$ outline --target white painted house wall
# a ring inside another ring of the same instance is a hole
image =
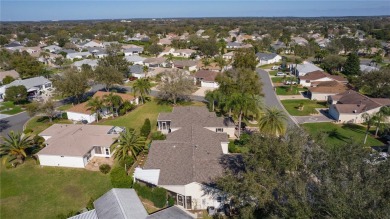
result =
[[[65,167],[80,168],[84,168],[87,162],[85,161],[87,160],[82,157],[63,156],[57,155],[39,155],[38,153],[39,162],[40,160],[40,165],[45,166],[56,166]]]
[[[201,87],[214,88],[218,88],[219,86],[217,82],[209,82],[201,81]]]
[[[195,182],[185,185],[185,196],[191,196],[192,200],[192,209],[207,209],[208,206],[213,206],[217,208],[221,207],[221,203],[217,201],[218,194],[210,194],[209,191],[214,191],[211,193],[218,193],[219,191],[215,189],[196,182]]]
[[[334,105],[331,105],[329,109],[329,114],[337,121],[343,123],[357,123],[359,124],[364,122],[362,115],[364,113],[339,113],[336,109]],[[378,112],[380,109],[380,107],[364,112],[371,115]]]
[[[234,138],[235,134],[235,128],[233,127],[205,127],[205,128],[214,132],[216,132],[216,129],[219,128],[223,128],[223,132],[227,134],[229,138]]]
[[[336,94],[332,93],[311,93],[311,100],[326,101],[327,101],[329,96],[334,95]]]
[[[334,79],[326,77],[323,78],[315,80],[301,80],[300,79],[299,84],[305,87],[310,87],[312,82],[319,82],[330,81],[334,81]]]
[[[68,120],[76,121],[80,121],[85,120],[89,123],[91,123],[95,121],[96,121],[96,113],[95,113],[91,115],[79,113],[73,112],[67,112],[67,116]]]

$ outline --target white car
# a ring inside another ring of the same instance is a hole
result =
[[[298,83],[295,81],[286,81],[285,84],[288,85],[293,84],[291,85],[295,85]]]
[[[286,74],[282,72],[278,72],[277,71],[276,76],[286,76]]]
[[[277,66],[272,66],[271,70],[278,70],[279,67]]]

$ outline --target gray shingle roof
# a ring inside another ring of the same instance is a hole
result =
[[[94,204],[98,218],[101,219],[145,219],[148,215],[143,205],[135,191],[136,190],[130,189],[122,189],[116,188],[112,189],[108,192],[95,201]]]
[[[234,127],[234,124],[228,120],[221,117],[217,117],[214,112],[209,112],[207,108],[203,107],[175,107],[171,113],[160,113],[158,117],[158,121],[171,121],[171,128],[178,128],[187,126],[195,124],[199,125],[203,127]]]
[[[258,60],[263,60],[267,61],[272,59],[276,57],[278,55],[274,53],[256,53],[256,56],[260,59]]]
[[[185,185],[192,182],[205,183],[211,182],[215,178],[222,175],[224,170],[221,164],[221,160],[224,154],[221,146],[221,142],[228,142],[228,138],[226,133],[217,133],[197,125],[191,125],[168,134],[167,139],[163,141],[153,141],[149,153],[144,169],[160,169],[158,185]]]
[[[132,73],[136,74],[139,73],[143,73],[143,66],[139,65],[131,65],[133,66],[129,66],[129,72]]]
[[[50,83],[50,81],[44,77],[42,76],[38,76],[40,77],[36,77],[22,80],[16,80],[5,86],[8,88],[9,87],[22,85],[26,87],[27,91],[28,90],[34,87],[38,87],[47,83]]]
[[[96,210],[94,209],[89,211],[88,211],[84,213],[76,215],[72,217],[68,218],[69,219],[98,219],[96,212]]]
[[[146,219],[191,219],[195,218],[180,208],[176,206],[172,206],[172,207],[167,208],[152,214],[147,217]]]
[[[144,61],[146,58],[136,55],[132,55],[134,56],[126,56],[125,59],[129,62],[137,62]]]

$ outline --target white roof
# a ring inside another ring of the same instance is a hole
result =
[[[146,58],[136,55],[132,55],[134,56],[126,56],[125,59],[129,62],[143,62]]]
[[[318,67],[312,63],[305,61],[304,60],[303,64],[299,64],[297,65],[297,69],[299,73],[299,76],[303,76],[308,73],[310,72],[317,71],[322,71],[324,70]]]
[[[47,83],[50,83],[51,81],[42,76],[38,76],[40,77],[36,77],[22,80],[16,80],[12,82],[11,83],[6,85],[6,88],[14,86],[22,85],[26,87],[27,90],[29,90],[32,88],[37,87],[41,85],[43,85]]]

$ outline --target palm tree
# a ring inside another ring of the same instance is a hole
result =
[[[106,95],[103,96],[103,100],[110,108],[111,113],[115,114],[114,113],[114,107],[115,109],[116,114],[118,114],[118,109],[123,102],[123,100],[120,96],[116,95],[112,92],[110,94]]]
[[[257,102],[255,97],[252,96],[245,93],[233,93],[228,99],[228,100],[227,104],[229,108],[231,108],[233,113],[238,117],[238,139],[239,137],[240,139],[242,118],[245,112],[246,113],[251,112],[257,114],[259,110],[258,102]]]
[[[379,129],[382,129],[384,125],[384,123],[387,119],[388,116],[390,116],[390,107],[384,107],[380,108],[380,111],[375,114],[374,113],[373,119],[375,123],[376,129],[375,133],[375,137],[379,136],[378,135]]]
[[[206,67],[207,69],[207,65],[208,67],[211,63],[209,59],[208,58],[204,58],[203,60],[202,58],[202,63],[205,69]]]
[[[214,113],[215,109],[215,102],[219,100],[221,96],[221,92],[220,94],[219,90],[215,90],[211,91],[212,90],[207,90],[206,92],[205,99],[208,101],[209,105],[209,106]]]
[[[142,104],[144,103],[145,99],[145,95],[146,95],[150,94],[151,90],[151,84],[148,79],[144,78],[143,78],[136,80],[134,84],[133,85],[133,92],[135,96],[137,92],[140,95]]]
[[[145,76],[146,78],[149,70],[149,67],[147,66],[143,66],[143,71],[145,74]]]
[[[26,153],[26,149],[32,146],[33,143],[31,139],[26,135],[22,137],[22,133],[14,133],[12,130],[8,135],[8,137],[2,136],[3,142],[0,146],[0,156],[3,157],[3,164],[9,159],[7,158],[11,158],[10,162],[15,159],[19,161],[21,163],[23,163],[27,155]]]
[[[364,144],[366,144],[367,139],[369,132],[370,129],[373,122],[374,122],[373,117],[373,116],[367,113],[363,113],[362,116],[362,117],[364,121],[365,124],[366,122],[367,126],[366,132],[364,140]]]
[[[276,108],[277,107],[273,107],[271,108],[266,108],[265,112],[264,112],[259,120],[259,130],[268,135],[278,136],[284,134],[286,130],[286,126],[287,116],[283,111]]]
[[[96,112],[96,117],[98,123],[99,120],[99,114],[100,110],[104,107],[104,103],[99,97],[95,97],[88,101],[87,106],[89,111],[90,110]]]
[[[139,152],[140,152],[144,149],[145,143],[145,138],[141,136],[138,135],[135,130],[131,130],[127,129],[124,132],[120,133],[120,135],[118,139],[119,144],[114,153],[114,157],[118,159],[118,160],[122,160],[126,158],[128,155],[132,156],[136,160],[137,160],[137,156]]]

